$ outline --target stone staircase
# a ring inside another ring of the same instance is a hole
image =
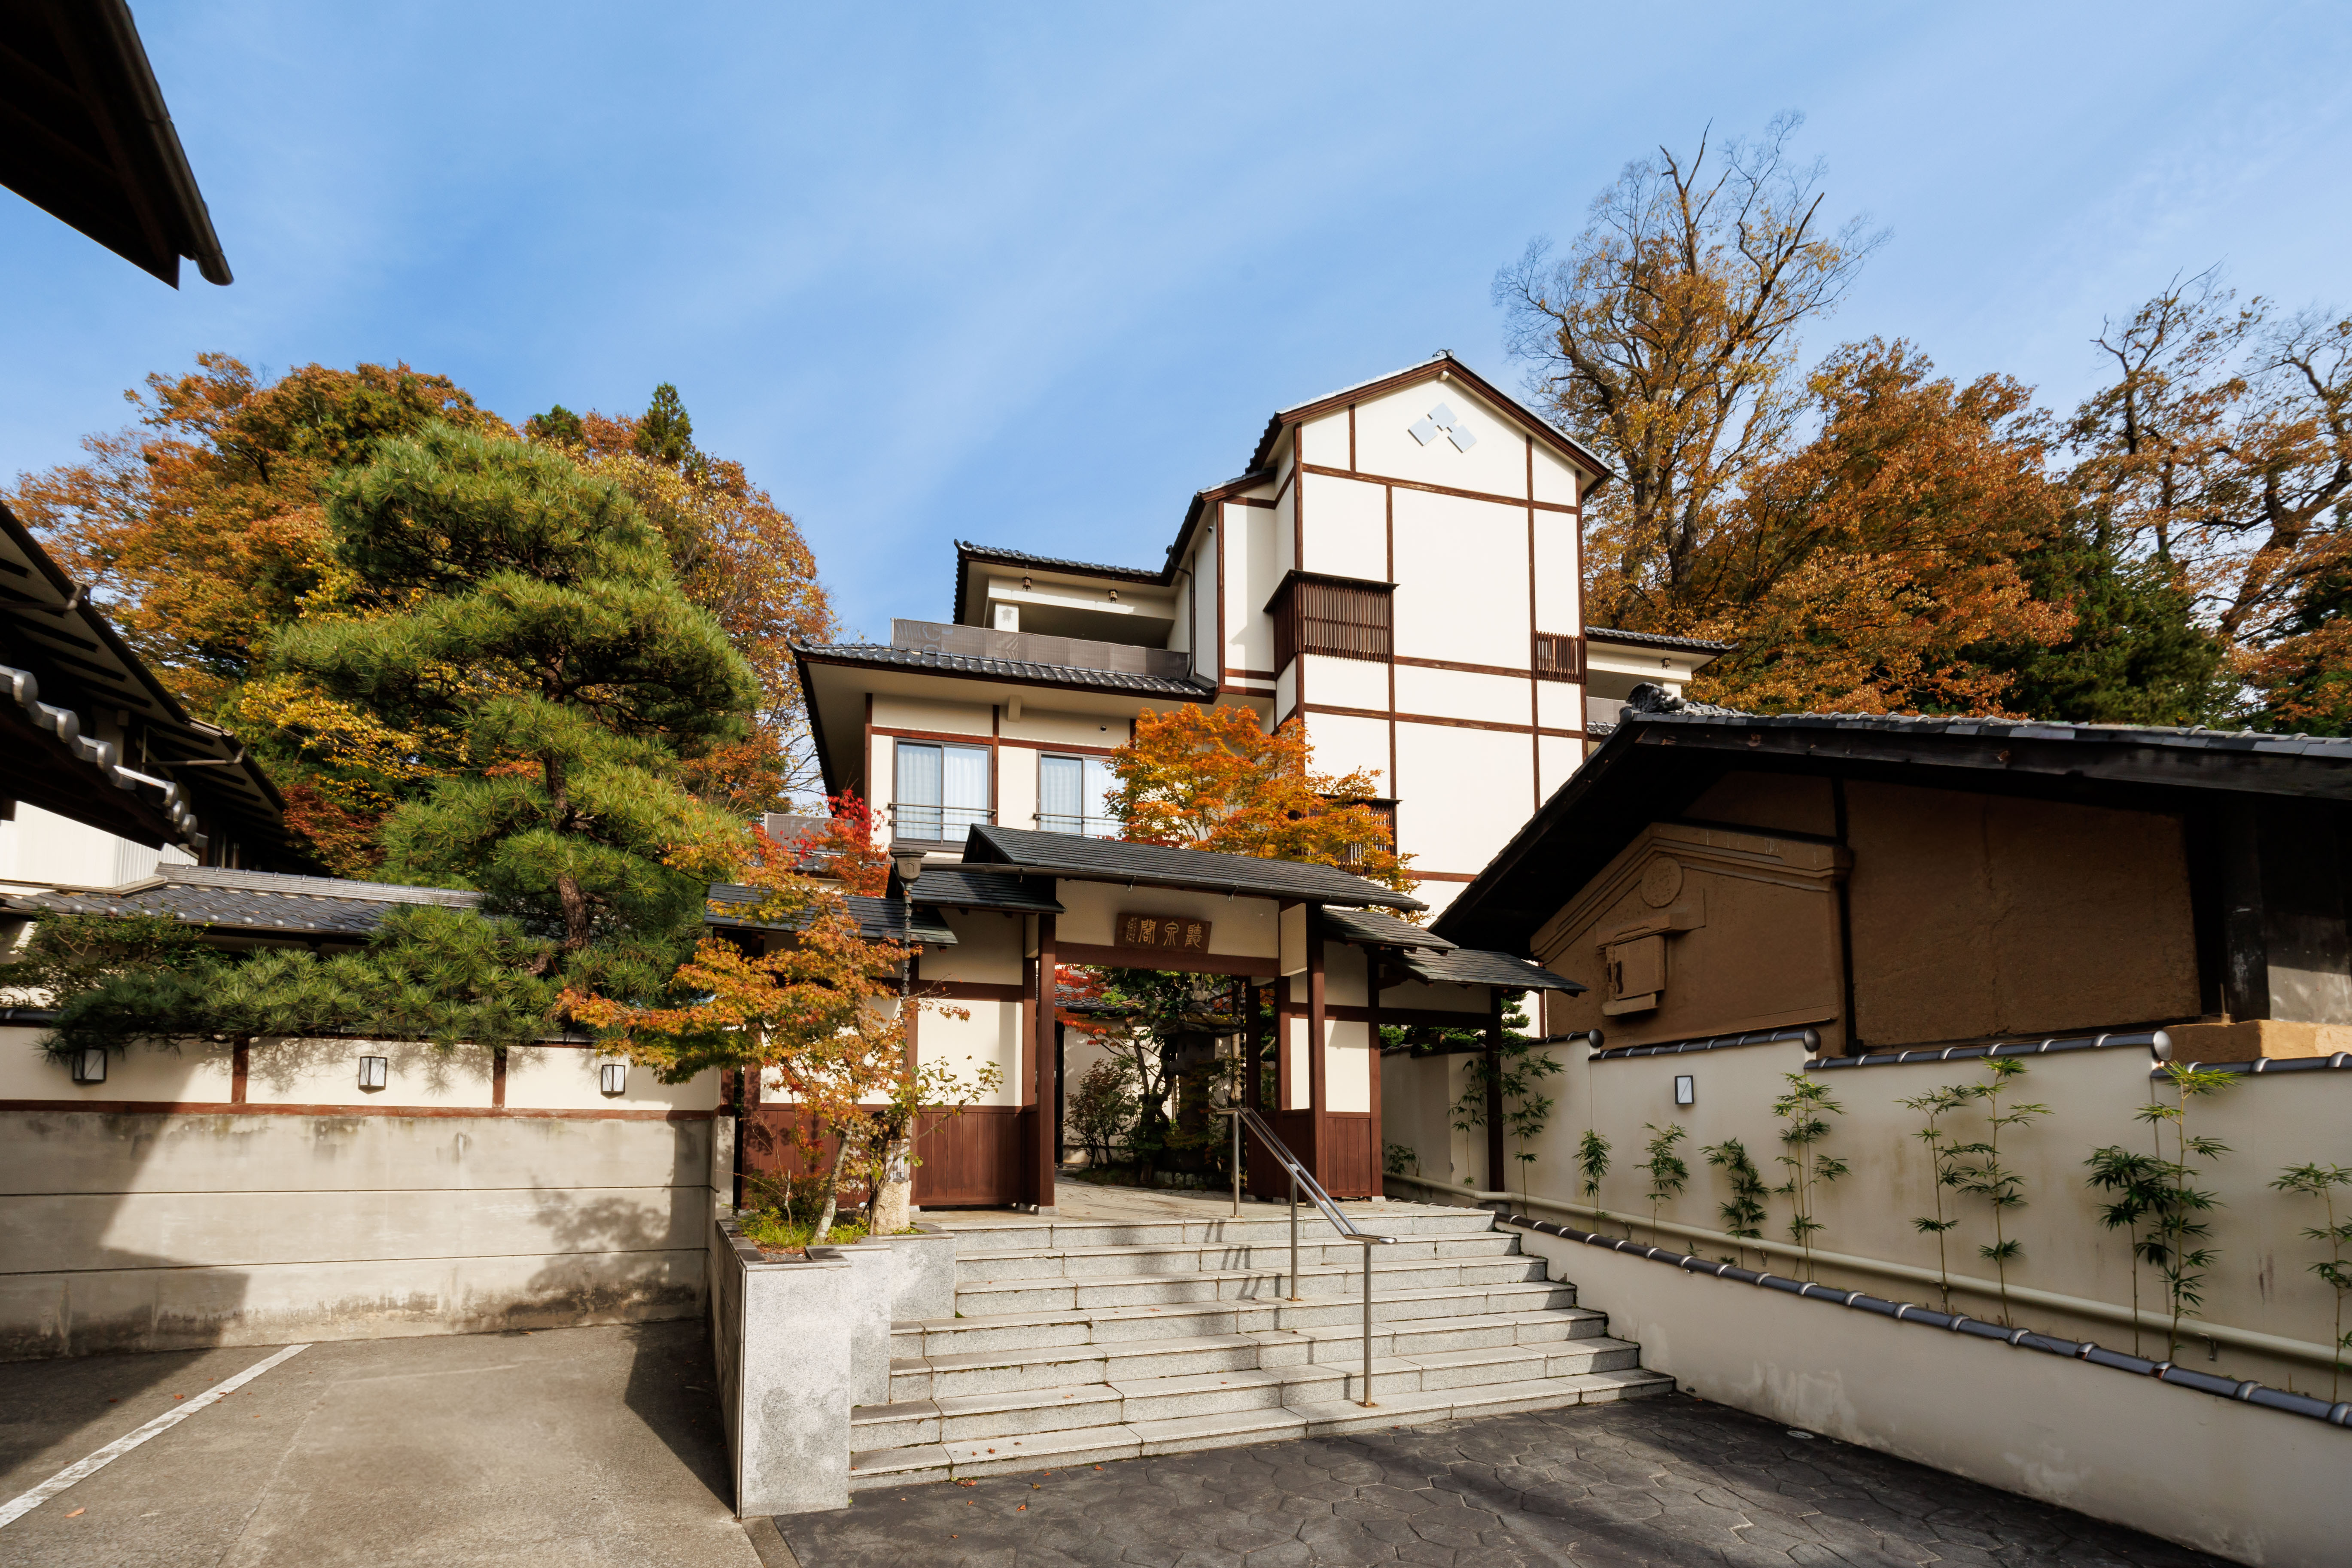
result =
[[[1393,1203],[1350,1213],[1363,1227],[1405,1238],[1373,1249],[1372,1408],[1362,1398],[1361,1248],[1307,1207],[1300,1215],[1298,1301],[1290,1300],[1287,1209],[1251,1204],[1239,1219],[957,1221],[956,1317],[893,1324],[889,1403],[853,1409],[851,1488],[857,1490],[1666,1393],[1673,1380],[1639,1368],[1639,1346],[1606,1336],[1603,1314],[1577,1307],[1574,1286],[1548,1279],[1545,1267],[1481,1210]]]

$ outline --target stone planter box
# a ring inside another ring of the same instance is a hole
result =
[[[845,1305],[848,1321],[851,1401],[854,1405],[888,1403],[890,1342],[897,1251],[887,1237],[842,1247],[810,1248],[812,1254],[832,1254],[849,1261],[853,1271]]]
[[[740,1517],[829,1510],[849,1506],[850,1406],[856,1402],[855,1342],[861,1319],[856,1288],[862,1277],[881,1285],[883,1383],[887,1391],[888,1248],[881,1246],[864,1266],[848,1255],[860,1248],[812,1248],[808,1259],[772,1260],[743,1238],[732,1216],[715,1219],[709,1255],[709,1295],[718,1381],[735,1484],[735,1508]]]

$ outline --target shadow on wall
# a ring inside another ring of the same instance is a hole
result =
[[[481,1327],[555,1327],[694,1316],[702,1309],[707,1250],[680,1246],[708,1224],[709,1188],[675,1185],[662,1189],[587,1194],[551,1186],[530,1193],[535,1227],[544,1238],[546,1256],[518,1298]],[[682,1163],[688,1163],[691,1148],[681,1150]]]

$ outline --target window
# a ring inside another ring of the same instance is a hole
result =
[[[901,740],[896,742],[896,785],[893,808],[894,837],[920,840],[961,839],[971,826],[992,821],[989,749],[982,746],[942,745]]]
[[[1117,837],[1119,830],[1108,801],[1117,784],[1106,758],[1045,754],[1039,761],[1039,810],[1036,821],[1039,830],[1102,837]]]
[[[1382,662],[1391,658],[1391,584],[1292,574],[1268,606],[1274,623],[1277,672],[1297,655],[1311,654]]]

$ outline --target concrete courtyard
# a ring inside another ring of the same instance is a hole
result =
[[[868,1568],[902,1564],[1133,1564],[1164,1568],[1380,1563],[1633,1565],[1964,1564],[1970,1568],[2209,1568],[2216,1560],[1938,1473],[1680,1396],[864,1494],[848,1511],[741,1524],[732,1517],[703,1326],[683,1323],[312,1344],[0,1527],[0,1567],[282,1568],[368,1564]],[[0,1364],[0,1506],[273,1353],[270,1347]]]

